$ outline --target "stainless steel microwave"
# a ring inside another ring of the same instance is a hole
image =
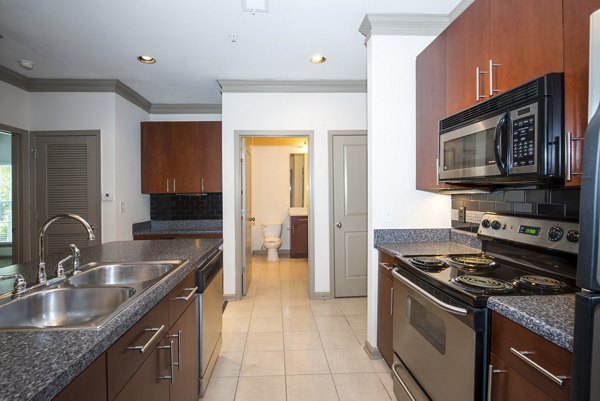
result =
[[[439,121],[439,180],[446,182],[493,185],[538,184],[561,180],[563,176],[563,154],[564,150],[563,73],[550,73]]]

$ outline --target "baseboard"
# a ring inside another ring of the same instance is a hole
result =
[[[268,251],[264,250],[253,250],[253,256],[264,255],[266,255]],[[288,255],[290,254],[290,250],[280,250],[278,251],[279,255]]]
[[[235,301],[239,300],[236,296],[235,294],[224,294],[223,296],[223,300],[228,302],[231,301]]]
[[[382,356],[380,352],[377,347],[374,347],[366,340],[363,348],[369,357],[369,358],[373,360],[382,358]]]
[[[310,293],[310,297],[311,299],[320,300],[327,300],[332,299],[331,293],[329,292],[313,292],[315,293]]]

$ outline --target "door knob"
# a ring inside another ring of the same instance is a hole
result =
[[[336,225],[337,228],[341,228],[342,227],[342,223],[341,222],[337,222]]]
[[[251,217],[250,219],[249,217],[249,221],[254,222],[255,221],[255,217]]]

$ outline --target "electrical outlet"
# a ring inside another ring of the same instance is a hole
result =
[[[111,193],[102,193],[102,201],[113,201],[113,194]]]
[[[467,216],[466,207],[459,207],[458,212],[458,221],[462,223],[466,223]]]
[[[120,209],[120,213],[125,213],[125,202],[121,201],[119,205]]]

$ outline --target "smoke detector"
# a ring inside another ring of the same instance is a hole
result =
[[[34,67],[34,63],[32,61],[26,60],[18,60],[19,65],[24,69],[31,71]]]
[[[253,15],[258,12],[263,13],[269,13],[268,0],[242,0],[242,10],[245,12],[251,12]]]

